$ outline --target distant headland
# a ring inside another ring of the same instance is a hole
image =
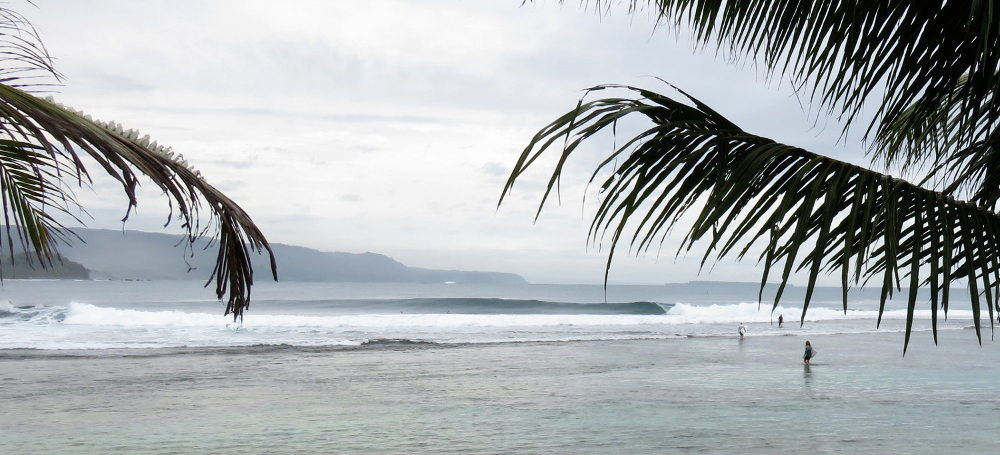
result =
[[[16,257],[12,268],[9,255],[2,260],[4,276],[8,278],[52,278],[145,280],[206,279],[214,266],[215,248],[206,241],[201,241],[195,245],[193,255],[179,246],[184,244],[182,236],[129,230],[124,231],[80,228],[73,228],[73,232],[83,240],[60,246],[59,251],[63,258],[63,264],[50,271],[41,270],[37,263],[32,268],[25,259],[23,252],[15,248]],[[326,252],[308,248],[277,243],[270,244],[278,262],[279,280],[284,281],[348,282],[388,282],[486,284],[525,284],[526,280],[515,273],[427,269],[407,266],[385,255],[368,252],[364,253]],[[253,262],[255,280],[260,281],[271,280],[266,256],[257,256]]]

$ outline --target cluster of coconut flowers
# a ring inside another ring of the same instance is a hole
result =
[[[151,151],[164,158],[182,166],[187,169],[200,180],[204,180],[201,172],[193,168],[184,158],[182,154],[175,154],[171,147],[158,144],[155,140],[151,140],[148,134],[140,136],[140,131],[133,129],[125,129],[122,124],[112,121],[108,122],[93,118],[82,111],[55,101],[52,96],[46,96],[45,100],[65,110],[83,118],[119,136],[127,139],[137,145],[143,148]]]

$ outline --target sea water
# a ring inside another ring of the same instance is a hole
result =
[[[940,329],[941,346],[932,344],[927,309],[918,310],[909,353],[902,357],[905,312],[901,302],[890,303],[878,328],[878,293],[852,292],[846,313],[837,290],[820,290],[801,323],[800,291],[775,309],[756,303],[756,287],[709,283],[690,286],[611,286],[514,286],[283,283],[255,286],[253,306],[241,323],[221,315],[221,305],[194,282],[9,281],[4,282],[0,313],[0,453],[631,453],[670,452],[829,453],[872,451],[900,453],[996,453],[992,436],[1000,427],[999,356],[985,317],[983,347],[976,340],[967,300],[956,299]],[[802,345],[808,338],[819,352],[811,367],[801,364]],[[751,329],[744,340],[735,335],[740,322]]]
[[[321,346],[357,346],[381,340],[401,340],[437,344],[731,337],[742,322],[754,336],[889,332],[903,331],[906,314],[901,302],[894,302],[882,313],[882,324],[878,326],[878,301],[875,291],[856,292],[845,312],[837,290],[823,289],[802,318],[801,300],[794,295],[776,307],[757,301],[756,286],[711,283],[679,286],[611,286],[532,285],[514,286],[419,284],[266,283],[255,287],[253,305],[241,321],[222,315],[222,306],[198,282],[172,281],[157,282],[8,280],[4,285],[0,305],[0,349],[82,350],[132,348],[224,347],[266,345]],[[972,313],[966,300],[959,298],[939,327],[944,331],[970,328]],[[930,309],[917,310],[915,330],[929,331]],[[778,316],[784,317],[785,327],[778,327]]]

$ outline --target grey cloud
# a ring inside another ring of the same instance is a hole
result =
[[[153,90],[153,86],[135,79],[118,75],[102,75],[91,78],[99,87],[112,91],[119,92],[125,91],[128,92],[143,92]]]
[[[604,255],[600,253],[582,254],[593,205],[580,206],[584,188],[594,166],[619,144],[610,134],[588,141],[566,165],[561,207],[554,192],[538,224],[532,222],[553,165],[544,159],[520,180],[499,210],[494,209],[505,177],[534,132],[574,106],[585,88],[601,83],[631,83],[668,93],[668,86],[644,75],[660,76],[706,102],[749,131],[820,152],[827,152],[835,141],[798,127],[809,122],[784,91],[764,85],[752,74],[712,56],[713,49],[691,52],[689,40],[655,31],[651,20],[619,11],[605,16],[550,0],[519,8],[520,2],[400,2],[432,13],[448,10],[466,24],[493,25],[505,46],[468,37],[463,44],[485,47],[479,58],[456,62],[430,54],[398,59],[398,49],[352,47],[303,29],[272,33],[266,17],[260,24],[239,11],[247,2],[195,2],[181,9],[168,2],[134,4],[96,1],[48,7],[38,20],[72,78],[64,93],[67,99],[87,101],[116,115],[127,115],[170,138],[172,130],[193,130],[198,134],[173,134],[197,165],[212,166],[224,190],[233,190],[272,240],[317,247],[342,242],[396,256],[409,247],[414,257],[432,257],[424,265],[439,268],[475,250],[464,245],[498,245],[497,258],[506,269],[542,280],[602,280]],[[120,196],[120,184],[99,181],[87,201],[116,228],[124,210],[110,209],[104,193]],[[164,199],[149,197],[128,227],[158,229],[163,220],[155,209]],[[466,185],[442,195],[414,183],[410,176],[430,170],[436,184],[452,177]],[[615,269],[631,281],[657,280],[647,265]],[[347,14],[330,20],[359,21],[358,26],[378,28],[381,17],[367,22],[350,7]],[[236,175],[257,175],[267,165],[270,175],[288,179],[280,186]],[[225,24],[228,17],[250,21],[239,26],[177,28],[175,24]],[[414,30],[430,36],[443,27],[441,23],[413,21]],[[95,47],[86,33],[96,26],[109,38]],[[434,160],[451,156],[456,142],[464,149],[460,161],[447,163]],[[329,225],[343,226],[336,235],[307,235]],[[338,176],[377,176],[379,183],[346,181]],[[618,139],[645,124],[620,123]],[[415,155],[427,156],[426,164],[396,165]],[[400,236],[401,226],[421,229],[419,234]],[[93,11],[93,21],[79,21],[81,10]],[[328,190],[323,198],[293,197]],[[325,204],[331,199],[340,203],[337,211]],[[315,5],[301,3],[295,8],[307,11]],[[489,269],[488,261],[469,267]],[[743,268],[727,276],[742,277]],[[535,246],[518,252],[518,245]]]
[[[244,181],[236,180],[226,180],[214,185],[222,191],[227,191],[225,192],[233,191],[239,189],[245,188],[249,185]]]
[[[252,158],[247,158],[249,159],[239,161],[235,160],[222,159],[218,160],[211,160],[205,161],[212,165],[231,168],[236,169],[244,169],[252,167],[256,160]]]
[[[487,162],[479,169],[484,173],[491,176],[504,176],[509,175],[510,171],[507,166],[497,162]]]
[[[131,110],[188,115],[213,115],[243,117],[273,117],[307,119],[332,121],[352,123],[442,123],[443,119],[427,116],[405,115],[340,114],[326,113],[313,113],[289,110],[245,107],[187,107],[145,106],[127,106],[126,108]]]

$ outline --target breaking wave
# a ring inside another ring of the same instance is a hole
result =
[[[612,314],[657,315],[664,314],[671,305],[651,302],[589,303],[561,302],[525,299],[517,299],[453,297],[449,298],[370,299],[354,300],[313,300],[301,302],[314,309],[343,312],[379,314],[560,314]],[[261,303],[275,303],[280,304],[285,302],[265,300]]]
[[[769,323],[776,320],[780,314],[786,321],[800,321],[802,308],[778,306],[772,314],[769,304],[759,305],[755,302],[751,303],[744,302],[736,304],[695,305],[680,303],[674,305],[666,314],[676,323],[701,324],[750,322]],[[805,322],[849,320],[873,320],[878,318],[878,311],[852,309],[844,310],[825,307],[810,307],[806,313]],[[883,312],[882,320],[897,320],[906,318],[906,310],[896,309]],[[972,319],[972,312],[967,310],[951,310],[948,314],[948,318],[963,319]],[[930,320],[931,310],[915,310],[914,319]]]
[[[772,313],[767,305],[758,308],[758,303],[697,305],[681,303],[671,305],[640,302],[621,304],[584,304],[493,299],[412,299],[396,301],[380,301],[366,308],[373,313],[342,313],[359,302],[288,306],[284,314],[248,313],[240,325],[218,313],[172,310],[151,311],[74,302],[66,306],[18,305],[0,302],[0,349],[102,349],[251,346],[271,345],[304,346],[398,346],[402,344],[439,344],[582,341],[734,336],[734,324],[747,323],[753,335],[795,335],[875,332],[877,310],[847,310],[813,306],[807,313],[805,326],[779,331],[771,324],[780,313],[788,323],[799,321],[800,308],[779,307]],[[899,330],[907,311],[895,309],[884,312],[883,329]],[[949,328],[964,328],[972,318],[971,311],[949,311]],[[925,329],[931,311],[921,309],[915,313],[919,330]],[[282,306],[269,306],[271,313],[280,312]],[[546,310],[560,313],[525,313]],[[597,313],[595,308],[602,308],[610,313]],[[463,307],[467,312],[451,311]]]

